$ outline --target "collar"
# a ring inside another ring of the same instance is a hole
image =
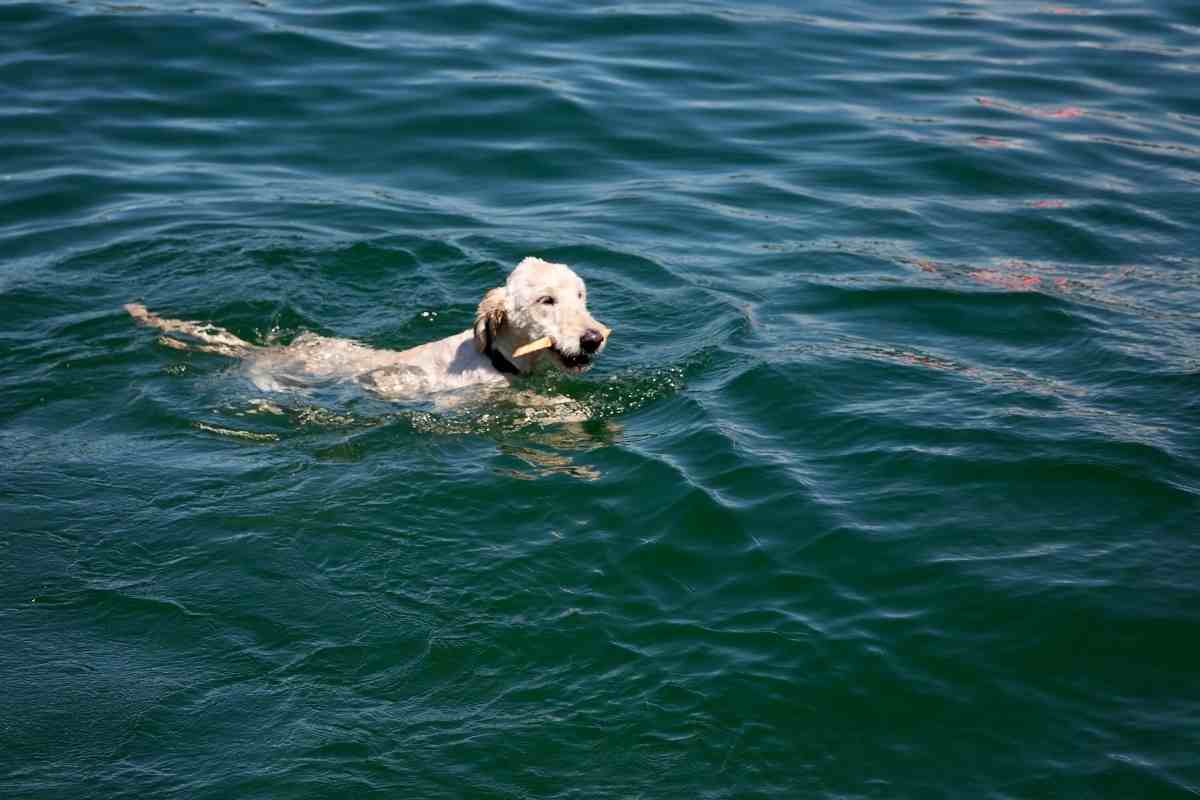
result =
[[[492,365],[497,371],[507,374],[520,374],[520,370],[489,343],[484,352],[489,359]]]

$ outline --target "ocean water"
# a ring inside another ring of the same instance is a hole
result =
[[[300,0],[96,2],[0,3],[0,796],[7,798],[1180,798],[1200,795],[1200,5],[1160,0],[936,0],[929,2],[307,2]],[[531,378],[523,391],[569,397],[588,410],[583,423],[530,418],[510,400],[453,409],[385,401],[337,386],[264,393],[229,358],[166,349],[120,309],[134,299],[167,316],[209,320],[261,344],[312,331],[400,349],[467,328],[479,298],[526,254],[569,263],[588,281],[592,311],[615,332],[597,367],[585,376]]]

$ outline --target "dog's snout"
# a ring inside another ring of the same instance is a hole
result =
[[[596,352],[604,341],[604,337],[598,330],[592,329],[587,329],[580,338],[580,345],[583,350],[588,353],[592,353]]]

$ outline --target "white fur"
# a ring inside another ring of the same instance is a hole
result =
[[[480,305],[475,325],[471,329],[403,351],[375,349],[347,339],[304,333],[286,347],[255,346],[214,325],[182,320],[162,319],[137,303],[124,306],[137,322],[191,338],[191,343],[164,336],[158,341],[173,348],[217,353],[243,359],[253,381],[263,390],[277,390],[329,381],[358,380],[366,389],[388,397],[409,397],[483,384],[507,384],[509,376],[497,370],[485,351],[492,347],[524,374],[545,365],[576,373],[591,367],[580,340],[589,329],[604,337],[593,356],[602,350],[611,331],[593,318],[587,309],[585,284],[569,267],[528,256],[511,272],[504,286],[489,291]],[[522,345],[545,337],[552,339],[555,347],[513,358],[512,353]]]

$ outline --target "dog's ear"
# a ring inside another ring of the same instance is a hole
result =
[[[474,326],[474,341],[478,352],[484,352],[490,345],[492,340],[498,333],[505,320],[506,315],[507,293],[505,287],[497,287],[487,292],[479,305]]]

